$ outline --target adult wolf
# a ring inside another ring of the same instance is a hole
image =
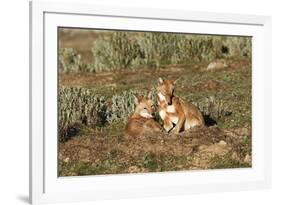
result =
[[[164,123],[164,129],[168,132],[178,133],[180,132],[196,126],[205,126],[204,119],[201,113],[197,107],[191,103],[183,100],[180,98],[174,95],[176,80],[164,80],[161,78],[158,79],[157,94],[157,101],[159,108],[159,114]]]

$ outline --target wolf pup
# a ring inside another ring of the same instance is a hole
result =
[[[176,80],[164,80],[161,78],[158,79],[157,94],[157,101],[159,108],[159,114],[164,123],[164,129],[168,132],[178,133],[186,130],[192,127],[199,126],[205,126],[204,119],[201,113],[198,108],[189,102],[185,101],[174,95]]]
[[[153,119],[154,112],[155,112],[152,100],[151,99],[151,93],[147,96],[143,96],[135,97],[135,102],[136,106],[135,111],[130,117],[124,131],[124,135],[131,136],[135,137],[150,134],[157,133],[161,133],[163,130],[162,126]]]

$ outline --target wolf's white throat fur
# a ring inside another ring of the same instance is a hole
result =
[[[166,101],[165,97],[161,92],[159,93],[158,94],[159,100],[162,102],[163,101],[167,102]]]
[[[162,109],[159,113],[160,116],[162,120],[164,120],[166,116],[166,112],[163,110]]]
[[[140,114],[142,117],[147,118],[153,118],[153,116],[145,111],[141,111]]]
[[[170,105],[172,106],[167,106],[167,112],[170,113],[175,113],[176,112],[175,109],[174,105]]]

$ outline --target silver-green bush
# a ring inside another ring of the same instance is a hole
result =
[[[59,110],[58,114],[59,120],[59,129],[60,141],[63,141],[70,136],[68,136],[72,130],[77,130],[81,124],[86,125],[90,127],[102,126],[106,123],[107,111],[107,107],[105,99],[103,96],[95,95],[90,89],[82,88],[77,88],[73,87],[71,88],[61,87],[59,90]]]
[[[81,57],[81,55],[77,53],[74,49],[70,48],[61,48],[59,51],[59,71],[63,73],[76,72],[80,72],[85,70],[83,69],[87,66],[82,62]]]
[[[94,61],[94,66],[96,71],[106,71],[122,69],[127,69],[132,67],[132,62],[138,57],[139,53],[139,47],[135,39],[130,37],[127,32],[114,32],[109,35],[102,36],[94,42],[94,46],[93,46],[92,50]]]
[[[97,39],[92,49],[95,62],[94,68],[98,71],[145,67],[158,67],[173,64],[184,64],[190,62],[210,61],[217,58],[247,57],[251,57],[251,38],[247,37],[231,37],[221,36],[199,35],[174,34],[168,33],[155,33],[149,32],[130,34],[123,32],[114,32],[105,37],[104,36]]]
[[[176,34],[171,33],[139,32],[109,32],[104,35],[100,35],[94,42],[92,49],[93,57],[93,64],[85,64],[82,60],[81,55],[77,53],[74,49],[68,48],[59,49],[59,68],[61,73],[72,72],[94,72],[109,71],[123,69],[135,69],[140,67],[155,68],[162,66],[169,65],[185,64],[189,62],[195,62],[210,61],[216,59],[216,58],[251,57],[251,37],[220,36],[200,35]]]
[[[213,96],[211,96],[206,98],[203,101],[195,103],[195,104],[200,110],[203,114],[204,116],[208,116],[216,120],[224,116],[231,114],[229,106],[223,100],[217,99]]]
[[[110,108],[110,114],[108,117],[108,121],[111,122],[121,120],[125,123],[126,123],[129,116],[134,112],[135,108],[135,103],[134,96],[143,96],[147,95],[147,93],[142,91],[130,90],[126,91],[124,91],[119,95],[113,95],[111,99],[111,102],[112,104]],[[155,89],[152,89],[152,94],[153,98],[151,99],[155,102],[156,102],[155,93],[156,92]]]
[[[148,93],[133,90],[125,91],[118,95],[113,95],[110,99],[106,99],[106,98],[100,95],[96,95],[94,90],[85,88],[70,87],[72,88],[64,87],[60,87],[59,92],[59,110],[58,114],[59,120],[59,131],[60,141],[65,141],[71,136],[73,132],[78,131],[82,124],[92,128],[105,126],[108,123],[119,121],[126,123],[129,116],[134,112],[135,106],[134,95],[137,96],[143,95]]]
[[[60,87],[59,94],[59,110],[58,114],[59,118],[59,138],[61,142],[66,140],[78,131],[82,124],[93,128],[106,126],[107,123],[120,122],[126,123],[129,116],[135,111],[135,103],[134,96],[141,96],[147,95],[148,92],[132,90],[124,91],[120,94],[114,94],[111,98],[107,99],[101,95],[97,95],[93,89],[83,88],[74,88]],[[216,120],[223,116],[231,114],[227,105],[221,100],[211,97],[209,97],[199,102],[195,103],[204,115]],[[156,106],[156,91],[153,87],[151,91],[152,93],[154,103]]]

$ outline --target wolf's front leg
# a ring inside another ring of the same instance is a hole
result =
[[[172,122],[167,118],[165,119],[164,120],[164,126],[163,126],[166,131],[166,132],[170,132],[173,128],[174,126]]]
[[[176,133],[175,134],[179,133],[182,129],[184,125],[185,121],[185,115],[180,115],[178,118],[178,122],[177,122],[175,127],[173,128],[172,133]]]

